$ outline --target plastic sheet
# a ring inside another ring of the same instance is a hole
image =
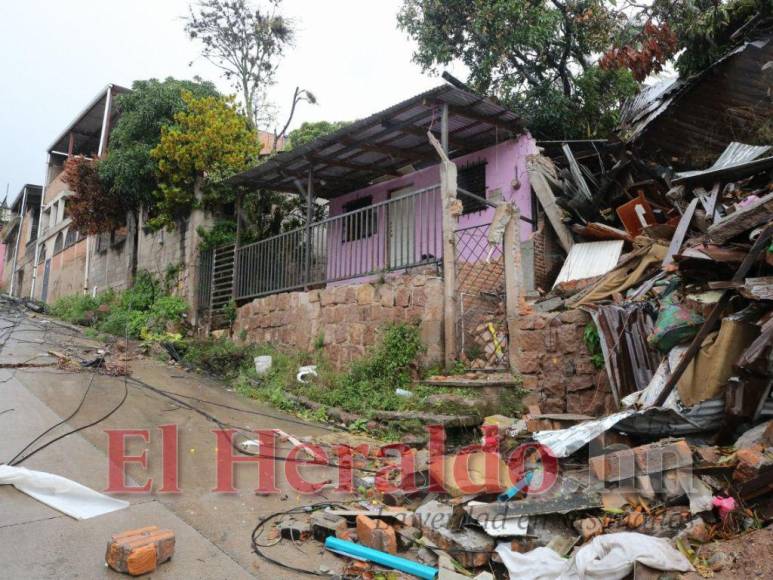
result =
[[[578,550],[570,561],[565,560],[550,549],[541,547],[523,554],[512,551],[510,545],[506,543],[499,544],[496,549],[508,570],[511,580],[620,580],[632,573],[635,561],[657,570],[686,572],[694,570],[689,561],[666,540],[632,532],[625,532],[598,536]]]
[[[0,465],[0,485],[13,485],[16,489],[53,508],[78,520],[87,519],[129,507],[129,502],[109,497],[64,477],[44,472],[6,465]]]

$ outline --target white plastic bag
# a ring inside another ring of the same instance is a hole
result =
[[[6,465],[0,465],[0,485],[6,484],[13,485],[16,489],[53,508],[76,519],[86,519],[123,509],[129,506],[128,502],[107,496],[66,478],[54,474]]]

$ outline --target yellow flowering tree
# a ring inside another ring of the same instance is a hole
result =
[[[162,127],[160,142],[150,153],[156,165],[157,181],[155,212],[150,225],[158,227],[172,227],[177,218],[184,216],[195,207],[214,209],[233,200],[233,188],[222,185],[223,180],[255,164],[258,152],[256,137],[249,127],[247,119],[238,112],[233,98],[217,96],[197,97],[186,91],[182,96],[185,106],[183,110],[175,114],[173,123]]]

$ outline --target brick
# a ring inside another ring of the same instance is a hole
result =
[[[633,450],[627,449],[616,452],[591,458],[589,461],[590,467],[596,478],[603,481],[615,482],[633,478],[636,473],[636,465],[635,456]]]
[[[323,306],[327,306],[331,305],[335,303],[335,298],[336,288],[326,288],[320,292],[320,304]]]
[[[426,305],[427,300],[427,296],[424,288],[415,288],[412,293],[412,304],[416,306],[422,307]]]
[[[154,571],[158,566],[171,558],[175,549],[175,533],[170,530],[163,530],[155,526],[149,526],[112,535],[107,545],[105,560],[109,567],[114,570],[136,576]]]
[[[426,283],[426,276],[422,275],[416,275],[412,278],[412,282],[413,286],[418,286],[416,287],[424,286]]]
[[[526,373],[531,374],[536,373],[540,370],[542,355],[534,352],[527,352],[522,354],[520,362],[519,371],[522,373]]]
[[[568,381],[567,388],[567,392],[573,392],[580,391],[592,388],[596,386],[594,378],[592,375],[578,375],[573,377]]]
[[[400,287],[396,290],[395,297],[395,302],[396,306],[401,307],[406,307],[410,305],[411,294],[410,289],[404,287]]]
[[[378,297],[380,302],[382,306],[386,307],[390,307],[394,306],[395,300],[395,294],[394,290],[390,287],[386,285],[381,285],[378,290]]]
[[[397,540],[395,531],[393,527],[380,520],[374,519],[364,515],[358,515],[356,518],[356,525],[357,535],[360,543],[374,549],[392,554],[397,554]]]
[[[658,473],[665,471],[687,466],[692,465],[692,453],[690,448],[686,441],[681,440],[676,442],[662,443],[659,442],[638,447],[633,450],[635,456],[638,469],[645,474]]]
[[[567,324],[584,324],[588,322],[590,318],[588,314],[581,310],[575,309],[571,309],[561,313],[558,317],[561,322]]]

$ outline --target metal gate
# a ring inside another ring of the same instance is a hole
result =
[[[213,249],[202,251],[199,258],[199,274],[198,309],[201,316],[208,314],[210,327],[215,328],[226,322],[223,315],[227,305],[234,299],[235,246],[231,244]]]
[[[457,289],[457,347],[472,368],[491,369],[507,368],[508,364],[507,330],[505,308],[505,291],[504,258],[502,243],[491,245],[488,240],[489,223],[456,230],[456,267]]]

